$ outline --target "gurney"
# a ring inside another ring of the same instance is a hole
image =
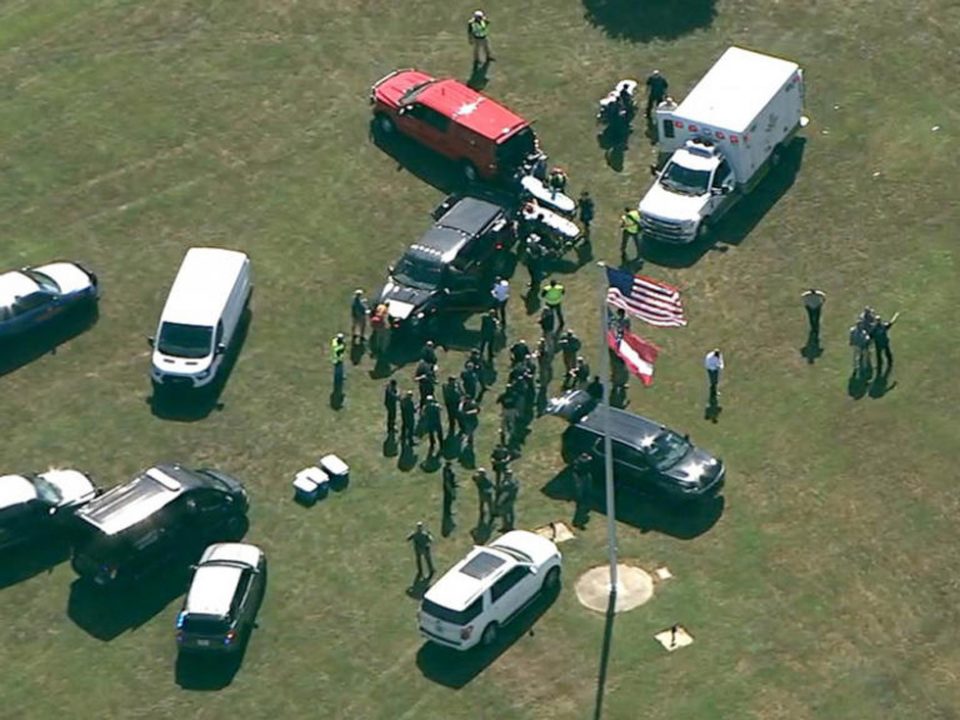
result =
[[[521,179],[520,183],[524,192],[535,199],[541,206],[545,205],[549,208],[565,215],[572,216],[576,210],[576,201],[564,193],[551,190],[541,180],[529,174]]]

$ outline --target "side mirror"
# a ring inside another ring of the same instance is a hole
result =
[[[724,192],[723,188],[717,187],[712,187],[710,190],[710,194],[713,196],[718,196],[724,193]]]
[[[530,565],[532,566],[528,566],[528,569],[531,574],[534,575],[538,574],[538,569],[534,566]]]
[[[404,106],[400,108],[399,109],[397,114],[401,116],[404,115],[408,112],[409,108],[409,106]]]
[[[218,343],[216,349],[216,353],[218,354],[222,354],[226,352],[226,345],[223,343]]]
[[[51,507],[48,509],[48,513],[51,517],[57,513],[57,507]]]
[[[148,345],[152,348],[154,347],[155,343],[155,337],[151,336],[147,338]]]
[[[393,276],[393,275],[395,271],[395,266],[391,264],[387,266],[388,275]]]

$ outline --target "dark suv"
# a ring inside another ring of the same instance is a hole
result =
[[[239,481],[224,473],[210,469],[191,470],[176,464],[165,464],[149,468],[125,484],[112,488],[77,511],[79,541],[74,546],[72,565],[77,574],[99,586],[131,582],[173,562],[189,565],[206,545],[212,542],[239,538],[246,529],[247,494]]]
[[[501,204],[476,197],[450,197],[434,213],[435,222],[417,242],[411,245],[395,265],[390,267],[388,280],[379,293],[378,302],[387,305],[392,328],[432,334],[435,330],[439,313],[450,310],[468,310],[489,307],[491,287],[497,276],[507,272],[509,251],[514,241],[509,210]]]
[[[721,460],[694,446],[686,435],[681,435],[652,420],[614,408],[608,411],[585,392],[577,390],[550,401],[546,412],[562,417],[571,423],[562,436],[562,454],[565,462],[571,463],[584,451],[591,456],[596,477],[602,477],[605,456],[604,439],[607,411],[613,452],[615,480],[619,488],[649,493],[665,499],[685,502],[706,500],[715,497],[724,486],[725,466]]]

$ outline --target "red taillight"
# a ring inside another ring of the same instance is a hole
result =
[[[224,640],[224,644],[227,645],[231,644],[235,640],[236,636],[236,630],[231,630],[226,633]]]
[[[495,245],[495,249],[498,250],[504,249],[503,248],[504,246],[502,242],[497,242]]]
[[[462,640],[466,640],[470,638],[472,634],[473,626],[467,626],[462,628],[460,632],[460,637]]]

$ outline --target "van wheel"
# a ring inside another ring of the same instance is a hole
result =
[[[465,160],[461,162],[461,173],[465,181],[471,184],[477,182],[479,179],[479,174],[475,165],[469,161]]]
[[[230,539],[241,540],[247,529],[247,522],[245,517],[238,515],[234,515],[227,521],[226,528],[226,532]]]
[[[696,235],[696,241],[702,241],[706,239],[710,232],[709,224],[706,218],[701,221],[697,228]]]
[[[375,129],[384,135],[391,135],[395,133],[396,127],[394,120],[390,116],[383,113],[377,113],[374,119]]]
[[[559,591],[560,585],[561,572],[559,567],[553,567],[548,572],[544,580],[542,588],[544,593],[549,594],[553,594]]]
[[[496,641],[498,637],[498,625],[495,621],[485,627],[481,637],[481,644],[486,647],[492,646]]]

